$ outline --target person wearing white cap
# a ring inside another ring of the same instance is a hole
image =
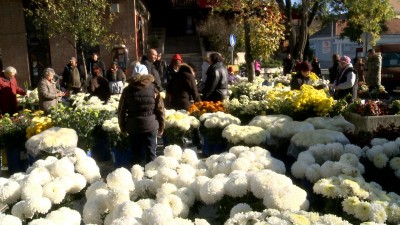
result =
[[[353,67],[352,63],[351,65],[351,60],[348,56],[344,56],[340,58],[339,63],[339,67],[340,69],[339,74],[335,80],[333,84],[329,84],[333,87],[334,91],[334,99],[341,99],[346,98],[346,101],[351,102],[349,101],[354,101],[357,97],[358,81],[358,77],[357,72]]]
[[[164,105],[159,93],[159,92],[154,83],[154,77],[148,74],[147,66],[137,63],[134,69],[133,76],[128,81],[129,85],[123,90],[119,103],[118,110],[118,121],[121,132],[127,132],[129,135],[130,142],[133,153],[133,160],[134,164],[140,164],[143,159],[141,156],[142,149],[144,149],[144,159],[147,163],[154,160],[156,158],[157,136],[161,136],[163,134],[165,121]]]

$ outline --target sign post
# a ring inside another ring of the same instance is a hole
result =
[[[231,48],[230,47],[231,53],[231,62],[233,66],[234,63],[233,57],[234,47],[236,43],[236,38],[234,34],[231,34],[229,38],[229,40]]]

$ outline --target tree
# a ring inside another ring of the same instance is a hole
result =
[[[108,40],[115,40],[119,38],[118,35],[110,33],[110,29],[115,17],[115,15],[109,12],[110,5],[107,0],[30,0],[30,6],[26,10],[27,15],[34,20],[35,24],[44,28],[47,32],[49,37],[60,36],[64,38],[76,49],[81,49],[82,59],[84,59],[84,55],[83,46],[95,46],[93,45],[112,43]],[[86,74],[86,68],[84,70]]]
[[[255,58],[268,59],[272,53],[278,49],[281,41],[284,37],[284,27],[282,23],[283,19],[282,15],[277,5],[274,0],[219,0],[213,9],[218,12],[227,13],[233,13],[238,22],[242,25],[244,30],[238,38],[244,40],[245,50],[245,55],[248,79],[252,83],[254,76],[254,67],[253,62]]]
[[[285,25],[289,42],[289,51],[296,59],[303,60],[303,55],[306,44],[308,42],[309,28],[316,18],[325,22],[336,22],[337,20],[346,21],[347,26],[342,35],[343,37],[347,36],[353,41],[357,41],[363,32],[370,32],[373,37],[372,43],[373,45],[384,29],[384,22],[394,17],[393,9],[390,4],[390,0],[306,0],[296,1],[298,4],[291,0],[276,0],[281,11],[285,13]],[[295,9],[300,18],[299,30],[298,34],[294,28],[292,15],[293,9]],[[345,15],[345,19],[338,19],[344,15]]]

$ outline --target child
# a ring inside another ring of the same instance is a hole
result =
[[[233,69],[232,67],[228,67],[228,83],[232,85],[233,84],[236,82],[236,78],[234,72],[233,74]]]

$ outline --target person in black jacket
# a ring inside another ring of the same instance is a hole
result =
[[[207,77],[206,81],[202,90],[202,100],[207,101],[223,101],[227,95],[228,77],[228,72],[223,62],[223,57],[218,53],[213,53],[209,56],[211,64],[206,73]]]
[[[69,62],[65,67],[62,76],[62,87],[64,87],[68,92],[72,92],[69,94],[75,94],[80,92],[82,87],[85,83],[85,76],[80,70],[77,64],[77,61],[75,57],[71,57]]]
[[[116,62],[114,61],[110,68],[107,72],[106,77],[109,83],[109,87],[111,95],[112,94],[118,94],[122,93],[123,87],[124,89],[124,84],[126,80],[126,77],[124,73],[118,66],[118,62]]]
[[[141,155],[142,149],[144,149],[144,155],[146,163],[150,162],[156,158],[157,137],[163,134],[165,123],[165,117],[163,101],[160,96],[158,89],[154,86],[154,77],[148,74],[147,69],[144,65],[136,64],[134,71],[134,75],[128,80],[129,84],[123,91],[119,102],[118,111],[118,121],[121,132],[128,132],[133,154],[133,160],[134,164],[140,164],[142,160]]]
[[[107,102],[110,97],[110,93],[108,80],[102,76],[101,68],[96,65],[94,65],[92,69],[92,77],[91,81],[90,90],[91,96],[96,96],[101,100],[105,102]]]
[[[300,90],[300,87],[304,84],[311,84],[311,80],[309,77],[310,72],[312,68],[310,64],[308,62],[304,61],[297,65],[297,68],[298,72],[296,72],[296,74],[292,76],[290,83],[291,90]]]
[[[157,70],[154,64],[154,63],[157,59],[157,51],[154,49],[149,49],[148,53],[147,51],[147,57],[146,55],[142,56],[141,64],[145,65],[149,73],[149,74],[153,75],[156,88],[161,92],[163,89],[161,83],[160,75]]]
[[[339,70],[340,70],[339,65],[339,61],[340,57],[339,54],[335,54],[332,57],[333,66],[329,68],[329,83],[332,84],[333,84],[339,74]]]
[[[100,68],[101,76],[105,76],[106,72],[105,64],[101,59],[100,61],[99,56],[97,52],[93,52],[91,56],[87,61],[86,67],[87,65],[87,73],[90,74],[92,73],[93,69],[94,66],[98,66],[96,67]]]

